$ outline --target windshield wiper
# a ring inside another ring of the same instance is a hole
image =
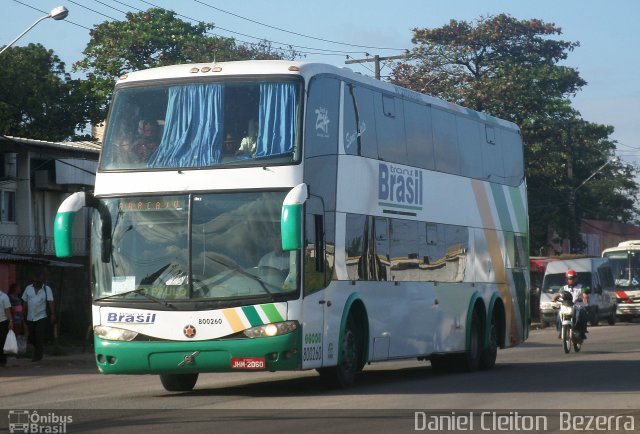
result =
[[[119,296],[123,296],[134,293],[144,296],[146,298],[164,306],[173,309],[177,309],[174,305],[164,300],[158,298],[146,292],[146,288],[141,287],[136,289],[119,293],[113,294],[95,299],[94,301],[101,301],[107,299],[114,298]]]
[[[267,284],[259,277],[243,269],[236,264],[230,264],[220,260],[208,255],[204,256],[212,261],[222,265],[226,267],[231,270],[235,271],[242,275],[246,276],[258,282],[266,294],[270,297],[271,301],[275,300],[274,299],[273,293],[267,288]]]

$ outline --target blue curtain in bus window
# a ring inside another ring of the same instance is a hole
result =
[[[169,96],[164,131],[158,150],[152,157],[148,164],[149,167],[202,167],[217,164],[220,159],[223,141],[222,136],[224,86],[219,84],[204,84],[200,85],[177,86],[169,88]]]
[[[259,113],[259,121],[260,129],[258,137],[255,158],[268,158],[292,153],[297,127],[296,123],[297,115],[298,97],[295,83],[266,83],[261,85]]]

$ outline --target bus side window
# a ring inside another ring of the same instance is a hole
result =
[[[440,109],[434,109],[432,112],[434,139],[435,161],[435,166],[437,171],[453,174],[460,174],[460,163],[458,143],[458,138],[456,122],[456,117],[453,113]]]
[[[408,165],[405,134],[404,117],[404,107],[401,100],[390,95],[384,94],[377,94],[375,98],[375,103],[376,124],[378,147],[378,155],[381,160],[391,162]]]
[[[467,118],[456,114],[456,122],[458,134],[459,158],[460,156],[461,173],[466,176],[482,180],[483,174],[482,153],[483,125],[476,120]]]
[[[360,280],[367,280],[362,273],[364,270],[362,266],[364,259],[364,255],[365,245],[368,245],[369,238],[368,233],[368,226],[365,227],[365,216],[356,214],[347,214],[346,219],[345,242],[345,256],[348,279],[353,281]]]
[[[325,287],[327,282],[326,276],[325,255],[324,230],[324,219],[323,215],[313,214],[306,214],[305,231],[304,268],[304,291],[305,295],[312,293]]]
[[[431,107],[408,101],[404,101],[404,117],[406,136],[407,159],[413,165],[426,169],[435,170],[435,163],[431,113]]]
[[[340,83],[338,80],[325,77],[316,77],[311,80],[309,87],[309,92],[306,125],[305,152],[305,158],[323,155],[337,154],[339,110]]]
[[[344,146],[346,154],[356,155],[376,159],[378,159],[378,148],[374,107],[374,98],[376,95],[372,90],[351,84],[345,85],[344,104]]]

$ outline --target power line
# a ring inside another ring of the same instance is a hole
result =
[[[328,43],[370,49],[383,50],[406,51],[406,49],[387,47],[380,47],[361,45],[336,41],[304,34],[285,29],[260,22],[213,6],[199,0],[193,0],[193,1],[202,5],[244,20],[269,28],[291,34]]]
[[[136,10],[139,12],[144,12],[144,10],[133,6],[118,0],[111,0],[111,1],[119,4]],[[97,1],[99,0],[94,0]]]
[[[240,43],[249,45],[255,47],[259,47],[261,42],[274,44],[274,48],[281,50],[300,50],[296,52],[301,55],[309,55],[342,56],[352,54],[363,54],[368,56],[368,52],[358,51],[337,50],[306,46],[271,40],[239,32],[233,30],[218,26],[214,24],[214,28],[231,34],[253,39],[259,41],[258,43],[231,37]],[[384,50],[403,50],[398,48],[380,47],[373,47],[362,45],[346,43],[331,40],[302,34],[273,26],[232,13],[202,2],[194,0],[202,5],[246,20],[273,29],[305,37],[335,44],[365,48],[372,48]],[[82,8],[114,21],[122,21],[116,18],[73,0],[68,1]],[[95,2],[120,13],[126,14],[129,13],[99,0],[94,0]],[[139,12],[144,12],[143,10],[122,1],[116,0],[111,1]],[[187,16],[176,11],[172,11],[178,16],[197,23],[202,21],[188,16]],[[46,14],[46,12],[34,7],[19,0],[13,0],[14,2]],[[167,11],[167,9],[148,1],[140,0],[139,1],[149,6]],[[64,21],[90,31],[90,28],[67,19]],[[205,33],[215,37],[229,38],[218,33],[207,31]]]
[[[127,11],[123,11],[116,8],[103,2],[99,0],[93,0],[97,3],[102,4],[102,5],[126,15],[127,13]],[[116,3],[120,3],[126,6],[129,6],[120,2],[118,2]]]
[[[73,0],[65,0],[76,5],[80,7],[100,15],[115,21],[119,21],[119,20],[96,10],[88,7],[77,2]]]
[[[341,56],[349,52],[342,51],[300,46],[290,44],[282,42],[272,41],[254,36],[238,32],[215,25],[214,28],[234,34],[251,38],[261,41],[265,41],[270,43],[277,44],[276,48],[284,50],[289,47],[303,48],[310,50],[326,51],[327,53],[303,51],[299,51],[300,54],[321,55],[330,55]],[[139,12],[144,12],[144,10],[118,0],[110,0],[119,4],[130,8]],[[178,16],[197,23],[201,22],[200,20],[187,16],[176,11],[172,11]],[[82,5],[78,5],[93,12],[111,19],[115,21],[121,21],[95,10]],[[241,43],[253,46],[258,46],[261,44],[240,39],[234,37],[233,39]],[[118,9],[99,0],[93,0],[99,3],[124,14],[129,13]],[[158,5],[142,0],[140,1],[152,7],[164,10],[169,10]],[[209,35],[224,38],[229,38],[209,30],[204,32]],[[353,53],[361,53],[359,52],[350,52]]]
[[[307,52],[301,51],[300,54],[323,54],[318,52],[323,52],[329,55],[363,54],[361,51],[352,51],[334,50],[303,46],[263,38],[238,32],[215,25],[214,26],[218,29],[234,34],[278,45],[280,49],[293,48],[300,48],[306,50],[315,50],[316,52]],[[182,17],[194,22],[202,22],[200,20],[187,16],[176,11],[173,11],[177,16]],[[145,0],[139,0],[141,2],[158,9],[167,10],[167,9]],[[239,40],[240,42],[252,45],[259,45],[252,42]],[[207,33],[222,37],[224,36],[208,32]]]

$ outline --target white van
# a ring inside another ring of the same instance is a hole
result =
[[[608,258],[581,258],[580,259],[560,260],[550,262],[547,266],[543,280],[540,298],[540,317],[542,325],[555,324],[559,303],[551,301],[553,297],[566,283],[565,273],[569,269],[576,270],[578,283],[589,290],[589,300],[588,317],[590,324],[596,326],[601,319],[606,319],[610,325],[614,325],[616,320],[616,306],[615,285],[611,267]]]

